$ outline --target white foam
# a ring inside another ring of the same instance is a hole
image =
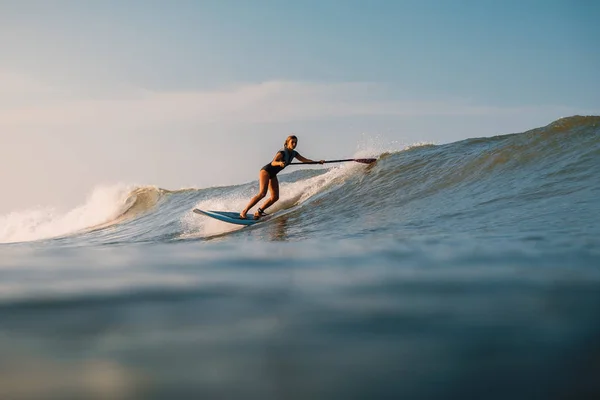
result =
[[[131,201],[127,201],[130,193],[136,187],[129,185],[120,184],[111,186],[96,186],[84,204],[64,213],[60,213],[53,207],[43,207],[22,211],[13,212],[0,217],[0,243],[8,243],[32,241],[63,236],[100,224],[105,223],[115,218],[125,211]]]

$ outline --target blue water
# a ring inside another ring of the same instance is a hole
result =
[[[281,200],[271,209],[274,219],[244,229],[191,213],[192,208],[240,210],[257,189],[257,181],[234,186],[171,191],[153,187],[106,189],[95,194],[86,205],[65,215],[11,214],[0,219],[0,326],[0,398],[72,398],[149,399],[178,398],[345,399],[397,398],[550,399],[597,398],[600,388],[600,117],[569,117],[532,131],[489,138],[475,138],[444,145],[424,145],[382,154],[374,165],[344,164],[334,168],[299,170],[281,176]]]

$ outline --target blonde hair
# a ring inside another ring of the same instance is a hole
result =
[[[294,140],[294,138],[297,142],[297,136],[293,135],[291,135],[287,137],[284,143],[284,147],[288,147],[288,143],[290,140]]]

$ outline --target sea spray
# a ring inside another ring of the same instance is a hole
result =
[[[96,186],[84,203],[67,212],[62,212],[53,207],[40,207],[28,210],[12,212],[0,217],[0,243],[31,241],[69,235],[95,225],[101,224],[114,219],[126,211],[133,201],[130,194],[135,187],[120,184],[111,186]]]

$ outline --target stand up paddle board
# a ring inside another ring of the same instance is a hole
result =
[[[250,226],[269,219],[271,215],[264,216],[259,219],[254,219],[254,215],[249,212],[246,219],[240,218],[239,212],[217,211],[210,211],[197,209],[193,209],[193,212],[198,214],[203,215],[225,222],[233,224]]]

